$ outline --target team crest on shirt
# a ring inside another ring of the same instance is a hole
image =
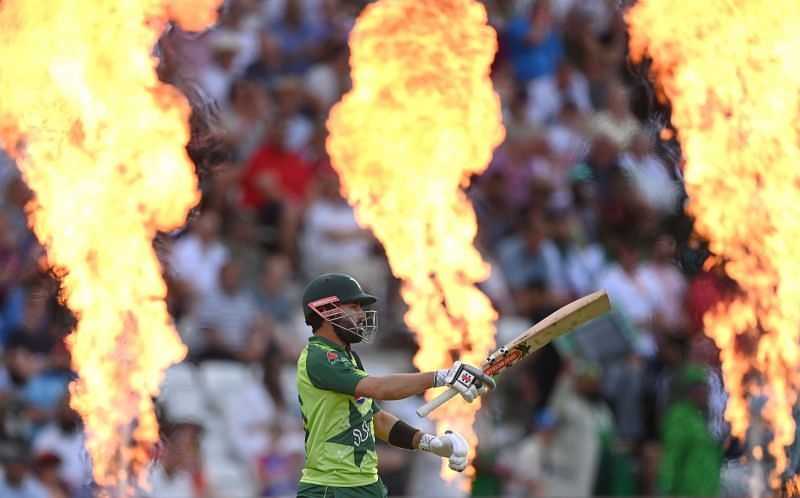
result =
[[[359,397],[355,398],[355,402],[358,404],[362,404],[365,402],[366,398],[362,396],[363,397]]]
[[[341,356],[337,353],[332,351],[327,351],[327,359],[330,365],[336,365],[340,363],[349,363],[349,359]]]

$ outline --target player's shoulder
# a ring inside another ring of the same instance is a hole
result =
[[[312,342],[306,348],[306,361],[308,365],[319,366],[352,366],[352,362],[348,355],[343,351],[323,343]]]

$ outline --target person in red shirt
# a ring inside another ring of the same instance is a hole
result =
[[[296,253],[293,242],[308,189],[313,177],[313,171],[297,152],[287,149],[285,145],[287,122],[286,117],[278,117],[265,141],[256,151],[247,164],[240,179],[242,208],[256,212],[261,228],[262,240],[266,246],[282,250],[293,257]]]

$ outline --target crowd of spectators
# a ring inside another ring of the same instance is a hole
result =
[[[626,29],[618,1],[607,0],[483,0],[501,44],[491,75],[502,101],[507,136],[484,173],[475,177],[468,189],[480,225],[476,244],[494,271],[482,287],[499,312],[498,343],[572,300],[598,289],[607,289],[616,310],[586,347],[564,344],[545,348],[504,379],[477,416],[479,438],[474,496],[719,495],[736,480],[743,444],[731,439],[720,416],[725,402],[715,345],[703,334],[702,314],[734,287],[717,266],[703,265],[705,245],[691,237],[691,221],[684,216],[680,155],[674,142],[660,140],[668,111],[658,106],[642,71],[626,60]],[[368,0],[228,0],[214,28],[197,35],[172,26],[157,45],[160,78],[181,88],[195,105],[189,151],[199,170],[203,198],[182,229],[158,238],[157,248],[169,290],[167,306],[189,351],[188,359],[168,371],[158,402],[163,438],[149,496],[161,498],[292,496],[303,460],[303,432],[294,391],[294,363],[309,334],[298,301],[304,282],[320,272],[339,271],[352,274],[381,299],[381,329],[376,346],[358,348],[368,371],[410,371],[416,341],[402,321],[404,306],[378,241],[358,225],[324,149],[327,112],[349,87],[347,35]],[[32,197],[11,160],[4,156],[0,165],[0,444],[0,497],[84,497],[90,473],[80,418],[69,407],[66,386],[74,375],[62,340],[74,322],[58,300],[58,284],[42,265],[43,250],[27,225],[23,207]],[[459,494],[439,481],[436,461],[379,444],[381,473],[392,495],[442,496]],[[386,403],[390,410],[409,419],[420,400]]]

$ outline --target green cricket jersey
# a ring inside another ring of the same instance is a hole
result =
[[[357,356],[352,352],[322,337],[312,336],[298,359],[297,384],[302,417],[306,434],[306,461],[300,482],[333,487],[352,487],[369,485],[378,482],[373,416],[381,409],[371,398],[354,398],[355,388],[359,381],[368,375],[363,369]]]

